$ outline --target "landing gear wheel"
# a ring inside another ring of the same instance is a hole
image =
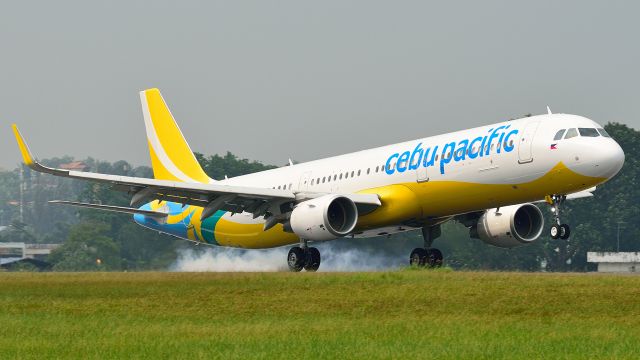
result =
[[[305,251],[301,248],[296,246],[290,249],[288,255],[287,260],[290,271],[295,272],[300,272],[304,267],[306,263],[306,256]]]
[[[410,266],[424,267],[426,263],[428,254],[427,250],[423,248],[416,248],[411,252],[409,262]]]
[[[307,249],[307,253],[306,262],[304,266],[304,269],[309,272],[313,272],[317,271],[320,265],[321,259],[320,253],[318,249],[314,247],[310,247]]]
[[[443,255],[440,250],[435,248],[428,249],[428,251],[429,257],[428,255],[429,266],[431,267],[438,268],[442,266],[443,262]]]
[[[569,238],[570,234],[570,229],[569,225],[565,224],[561,224],[560,215],[561,206],[566,199],[566,195],[548,195],[545,200],[552,206],[551,211],[553,215],[554,221],[554,225],[550,229],[550,234],[552,239],[561,239],[565,240]]]
[[[565,224],[562,224],[558,227],[560,227],[560,233],[559,237],[564,240],[568,239],[570,235],[570,229],[569,225]]]

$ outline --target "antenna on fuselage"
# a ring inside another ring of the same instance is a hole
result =
[[[551,116],[552,112],[549,106],[547,106],[547,112],[549,116],[550,114]]]

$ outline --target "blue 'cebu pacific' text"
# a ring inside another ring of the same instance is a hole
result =
[[[497,154],[513,151],[514,145],[511,138],[519,132],[515,129],[508,131],[510,125],[503,125],[494,129],[490,129],[486,135],[476,137],[472,139],[465,139],[457,142],[453,141],[442,145],[442,150],[439,157],[439,166],[441,175],[445,173],[445,168],[451,161],[458,162],[467,158],[474,159],[480,157],[489,156],[492,150],[492,144],[496,142],[495,150]],[[397,172],[402,173],[406,171],[415,170],[421,167],[432,167],[436,163],[439,146],[422,148],[422,143],[418,143],[412,151],[408,150],[401,153],[394,153],[386,161],[385,171],[389,176]]]

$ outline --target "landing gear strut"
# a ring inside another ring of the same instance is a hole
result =
[[[570,228],[568,224],[562,224],[560,218],[560,207],[566,199],[566,195],[551,195],[546,197],[546,201],[552,206],[551,210],[553,214],[554,222],[550,229],[550,235],[552,239],[557,239],[559,238],[565,240],[569,238],[570,234]]]
[[[443,256],[440,250],[431,247],[434,240],[441,235],[441,230],[439,225],[428,227],[426,226],[422,228],[422,232],[424,241],[424,247],[415,249],[410,253],[409,264],[412,266],[435,268],[433,267],[441,267],[443,263]]]
[[[287,259],[289,269],[293,272],[298,272],[304,269],[309,272],[314,272],[318,270],[321,262],[321,258],[319,250],[314,247],[307,247],[307,240],[301,240],[300,246],[293,247],[289,251]]]

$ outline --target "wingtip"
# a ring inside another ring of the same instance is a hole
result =
[[[34,164],[34,159],[29,149],[16,124],[14,123],[12,127],[15,137],[25,165],[30,166]]]

